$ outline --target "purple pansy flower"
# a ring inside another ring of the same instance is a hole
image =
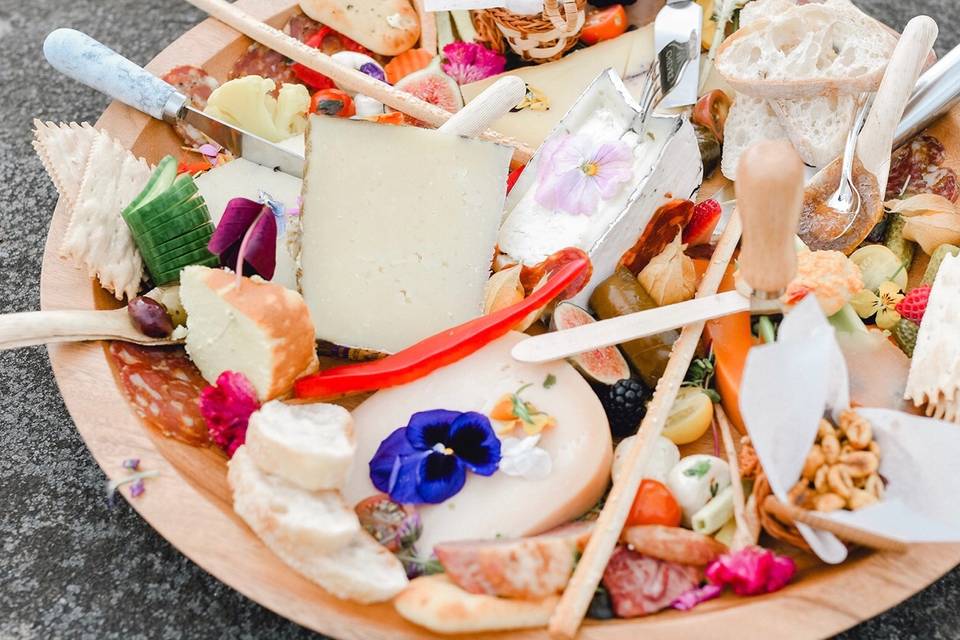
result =
[[[536,202],[547,208],[575,214],[589,215],[595,211],[600,200],[612,198],[633,175],[633,156],[630,147],[621,141],[615,141],[599,144],[584,135],[560,135],[544,144],[538,169],[538,183],[535,195]]]
[[[497,471],[501,455],[500,443],[487,417],[477,412],[460,412],[437,409],[413,414],[407,426],[396,429],[382,442],[369,464],[371,481],[377,489],[386,493],[396,502],[409,504],[440,503],[455,495],[464,487],[467,470],[487,477]]]

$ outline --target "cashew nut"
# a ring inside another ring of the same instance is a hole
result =
[[[876,472],[867,477],[864,486],[864,490],[874,496],[879,500],[883,498],[885,488],[882,480]]]
[[[800,480],[788,493],[788,501],[798,506],[805,507],[810,500],[810,492],[808,484],[806,481]]]
[[[849,498],[851,492],[854,488],[852,478],[848,467],[843,464],[836,464],[829,468],[827,479],[831,490],[843,498]]]
[[[823,437],[821,441],[821,449],[827,463],[832,465],[839,459],[840,451],[840,444],[838,439],[835,435],[831,434]]]
[[[817,471],[825,462],[825,458],[819,445],[814,445],[807,457],[802,472],[802,477],[803,477],[809,480],[813,480]]]
[[[864,490],[858,489],[854,489],[848,499],[846,505],[852,510],[856,510],[877,503],[878,499],[875,495]]]
[[[878,443],[874,440],[869,443],[868,450],[879,458],[880,456],[880,447]]]
[[[821,418],[818,429],[818,437],[822,439],[823,438],[828,436],[835,436],[836,432],[834,427],[826,418]]]
[[[848,468],[851,477],[856,478],[866,477],[877,471],[879,467],[879,461],[878,457],[868,451],[856,451],[840,456],[840,462]]]
[[[825,493],[829,491],[829,485],[827,479],[829,469],[828,465],[824,464],[815,472],[814,483],[817,493]]]
[[[843,497],[840,496],[835,493],[827,493],[816,496],[814,500],[814,506],[816,511],[825,512],[835,511],[844,507],[846,503]]]
[[[867,448],[870,444],[873,438],[871,425],[868,421],[851,410],[842,412],[839,419],[839,426],[852,446],[859,450]]]

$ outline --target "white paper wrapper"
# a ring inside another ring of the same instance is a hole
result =
[[[543,0],[425,0],[425,10],[430,11],[477,10],[482,9],[503,7],[514,13],[521,15],[529,15],[541,13],[543,9]]]
[[[812,295],[807,297],[781,323],[777,343],[753,348],[747,357],[739,405],[747,428],[774,495],[786,504],[788,491],[799,479],[803,464],[815,440],[820,418],[829,411],[834,419],[849,405],[847,368],[833,331]],[[839,511],[823,515],[853,527],[906,542],[960,542],[960,511],[954,506],[960,491],[960,474],[956,472],[957,454],[960,450],[960,428],[953,424],[884,409],[857,409],[872,424],[874,436],[881,449],[880,473],[887,481],[886,493],[881,503],[856,511]],[[798,529],[816,554],[827,563],[840,563],[847,557],[846,547],[832,534],[798,523]]]

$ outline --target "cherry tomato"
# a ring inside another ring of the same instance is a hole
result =
[[[325,115],[344,117],[348,118],[353,116],[356,112],[353,101],[347,93],[339,89],[335,89],[331,88],[318,91],[311,97],[310,112]]]
[[[722,143],[724,128],[728,113],[731,106],[731,99],[721,90],[717,89],[701,97],[694,108],[691,118],[694,123],[702,125],[712,132],[718,141]]]
[[[307,46],[319,49],[324,53],[328,55],[342,51],[351,51],[371,55],[370,51],[354,41],[328,27],[324,26],[306,41]],[[299,63],[295,63],[290,67],[295,76],[302,82],[314,91],[332,88],[336,85],[330,78]]]
[[[618,4],[601,10],[593,11],[587,14],[580,36],[581,41],[588,45],[592,45],[599,42],[612,39],[624,33],[628,26],[628,22],[625,9],[622,5]]]
[[[652,479],[644,479],[641,484],[634,500],[625,526],[630,526],[654,524],[675,527],[680,525],[682,513],[681,508],[668,488],[660,482]]]

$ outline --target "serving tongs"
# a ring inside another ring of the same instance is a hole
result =
[[[42,344],[107,340],[116,340],[151,346],[182,344],[184,339],[150,337],[140,331],[132,321],[126,307],[112,310],[46,310],[0,315],[0,350],[12,349]],[[498,80],[441,126],[438,132],[472,137],[478,136],[489,124],[505,114],[524,98],[526,90],[526,84],[516,76],[506,76]],[[152,291],[147,296],[154,296]]]

